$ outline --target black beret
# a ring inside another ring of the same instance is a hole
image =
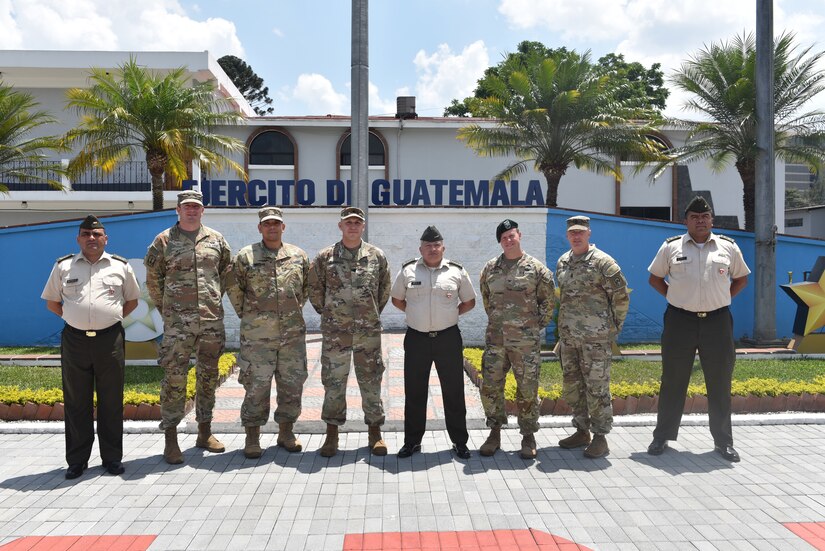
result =
[[[496,232],[496,236],[497,242],[500,242],[501,235],[505,232],[515,228],[518,228],[518,224],[514,221],[510,219],[506,219],[500,223],[497,227]]]
[[[93,230],[94,229],[104,229],[103,224],[95,216],[90,214],[83,220],[79,227],[81,229]]]
[[[686,217],[688,212],[700,213],[711,212],[712,215],[712,210],[709,204],[704,197],[700,196],[695,196],[688,204],[685,210],[685,215]]]
[[[424,231],[421,236],[420,241],[427,242],[434,242],[443,241],[443,237],[439,231],[435,226],[428,226]]]

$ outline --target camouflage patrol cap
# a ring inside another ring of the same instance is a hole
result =
[[[93,215],[89,214],[80,224],[79,229],[83,230],[84,229],[89,230],[100,229],[104,229],[103,225],[98,218]]]
[[[685,210],[685,215],[686,217],[688,212],[701,213],[710,212],[712,216],[712,208],[704,197],[700,196],[695,196],[688,204]]]
[[[567,219],[567,231],[585,231],[590,229],[590,218],[586,216],[574,216]]]
[[[283,221],[282,212],[280,208],[274,207],[265,207],[258,210],[259,221],[261,223],[268,220],[272,220]]]
[[[443,237],[439,231],[436,227],[431,225],[427,227],[424,231],[421,236],[420,241],[427,242],[436,242],[443,241]]]
[[[195,203],[203,207],[203,196],[201,192],[194,190],[188,190],[182,192],[178,194],[177,199],[177,205],[179,206],[186,203]]]
[[[342,208],[340,216],[341,220],[353,217],[357,217],[363,221],[365,220],[365,216],[363,210],[356,207],[348,206]]]
[[[496,236],[497,242],[500,242],[502,234],[510,230],[518,227],[518,223],[510,219],[506,219],[500,223],[497,227],[496,232]]]

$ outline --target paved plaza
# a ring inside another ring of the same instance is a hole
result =
[[[291,454],[276,446],[273,431],[267,427],[261,441],[267,450],[259,460],[244,459],[242,428],[229,412],[239,403],[237,381],[231,378],[221,389],[219,436],[228,448],[224,454],[210,454],[195,447],[191,421],[180,439],[186,463],[170,467],[162,459],[163,439],[154,422],[129,422],[124,440],[126,474],[116,477],[104,474],[95,447],[89,469],[77,480],[65,481],[62,423],[0,423],[0,550],[82,550],[379,549],[710,550],[825,549],[825,415],[793,414],[734,417],[734,437],[743,462],[731,465],[713,452],[705,416],[688,416],[676,443],[659,458],[645,454],[655,419],[651,415],[622,416],[608,439],[612,453],[597,461],[584,458],[581,450],[561,450],[556,442],[569,433],[569,418],[543,417],[535,462],[519,458],[520,436],[514,422],[502,433],[503,451],[484,459],[476,451],[486,437],[475,391],[468,385],[471,460],[456,460],[439,416],[437,383],[431,390],[431,430],[424,437],[422,453],[400,460],[393,454],[404,443],[397,412],[390,414],[386,439],[392,453],[382,458],[368,455],[367,438],[355,392],[339,455],[327,460],[316,453],[324,438],[318,418],[301,421],[304,453]],[[389,373],[384,395],[389,413],[403,404],[403,394],[392,396],[404,358],[396,335],[385,342]],[[319,397],[305,396],[306,410]],[[311,374],[317,367],[317,356],[309,361]]]

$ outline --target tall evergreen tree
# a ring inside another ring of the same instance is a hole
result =
[[[218,63],[230,78],[238,89],[253,108],[256,113],[261,116],[273,113],[274,109],[271,105],[273,101],[268,95],[268,87],[264,87],[264,82],[244,60],[232,55],[227,55],[218,59]]]

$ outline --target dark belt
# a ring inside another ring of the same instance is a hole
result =
[[[668,307],[670,309],[689,316],[698,318],[703,319],[715,316],[721,313],[726,312],[730,309],[726,306],[712,311],[696,312],[683,309],[674,306],[669,304]]]
[[[73,327],[67,324],[65,325],[65,329],[72,333],[89,337],[93,337],[100,336],[116,329],[120,329],[122,325],[121,322],[118,322],[113,325],[103,329],[93,330],[81,330]]]
[[[433,338],[453,330],[458,326],[455,325],[448,328],[438,331],[421,332],[409,327],[408,326],[408,331],[417,334]]]

